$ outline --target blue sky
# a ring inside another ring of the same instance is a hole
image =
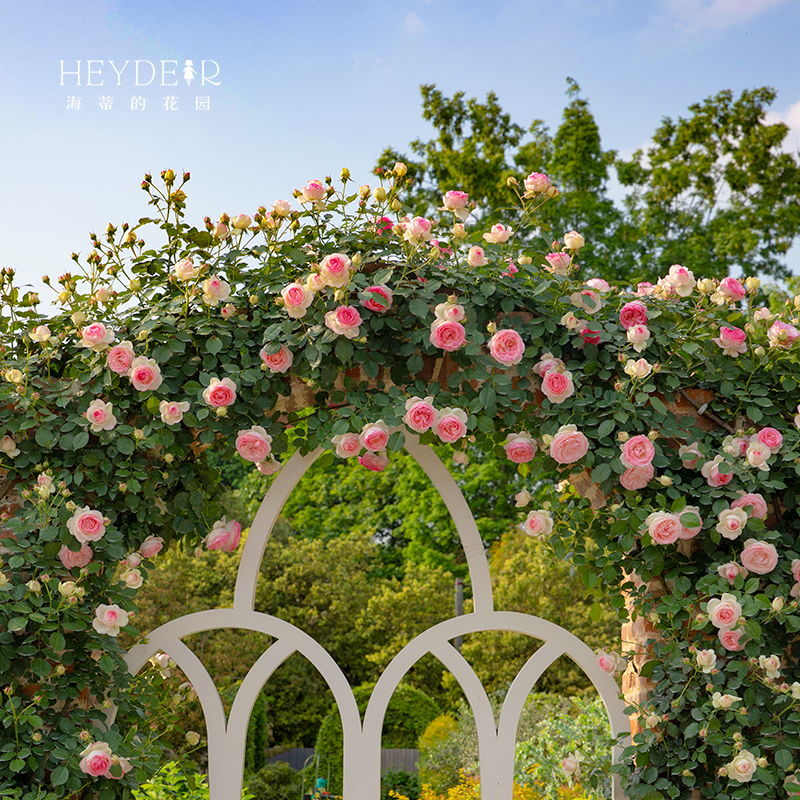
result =
[[[134,221],[147,212],[141,177],[169,167],[190,172],[188,219],[199,225],[205,215],[249,213],[280,198],[291,199],[291,190],[348,166],[358,182],[370,182],[370,169],[386,145],[403,150],[412,139],[432,133],[421,117],[419,85],[432,82],[448,96],[459,90],[482,99],[491,90],[516,122],[525,126],[538,117],[555,129],[565,104],[566,76],[577,80],[597,120],[604,146],[628,154],[647,141],[663,117],[685,115],[688,106],[718,92],[770,85],[779,92],[771,116],[791,124],[790,145],[800,149],[800,4],[792,0],[406,0],[394,3],[367,2],[225,3],[85,0],[73,3],[0,0],[0,142],[3,164],[0,197],[0,266],[13,266],[24,280],[36,285],[43,273],[54,277],[72,268],[71,251],[88,251],[88,231],[103,231],[108,222]],[[182,66],[190,58],[198,74],[205,59],[209,78],[219,64],[218,85],[185,85]],[[135,61],[140,60],[140,84],[149,78],[148,60],[160,71],[151,84],[135,86]],[[176,75],[167,74],[162,87],[161,61],[178,61]],[[131,110],[133,97],[144,98],[144,110]],[[80,97],[80,109],[68,110],[68,97]],[[196,110],[197,97],[208,97],[208,110]],[[92,82],[103,86],[88,86],[88,61],[94,60]],[[164,108],[165,97],[174,97],[175,111]],[[797,247],[791,264],[800,272]],[[100,108],[103,97],[111,99],[109,109]]]

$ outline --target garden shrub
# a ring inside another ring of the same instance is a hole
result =
[[[246,774],[245,785],[255,800],[298,800],[302,787],[302,773],[294,770],[287,764],[282,761],[262,766],[257,772]]]

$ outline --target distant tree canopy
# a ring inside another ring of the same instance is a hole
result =
[[[780,279],[788,275],[784,256],[800,232],[800,168],[797,157],[780,149],[789,129],[783,123],[765,124],[767,110],[777,93],[768,87],[744,91],[737,99],[729,89],[689,107],[689,117],[664,118],[652,137],[652,144],[625,161],[613,150],[603,150],[597,124],[575,81],[567,78],[569,102],[554,136],[540,119],[525,128],[512,121],[491,92],[482,103],[459,92],[448,98],[433,85],[422,85],[423,116],[437,131],[435,139],[412,141],[409,155],[389,146],[378,159],[377,168],[391,168],[396,161],[405,161],[416,182],[408,212],[425,216],[441,205],[441,194],[453,188],[469,193],[481,217],[491,207],[496,220],[515,225],[507,179],[535,171],[546,173],[562,193],[558,201],[544,206],[542,216],[556,238],[575,228],[587,237],[587,245],[580,254],[587,273],[618,280],[654,280],[676,262],[691,268],[696,276],[723,277],[730,273],[761,274]],[[608,198],[607,187],[612,168],[628,192],[620,206]]]

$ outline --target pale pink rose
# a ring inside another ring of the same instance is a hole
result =
[[[100,399],[96,399],[91,402],[83,415],[90,424],[91,429],[93,433],[98,433],[103,430],[110,431],[117,425],[117,419],[113,413],[113,403],[106,403]]]
[[[276,460],[274,456],[270,456],[269,460],[255,462],[255,466],[258,472],[263,475],[268,476],[278,473],[282,467],[281,463]]]
[[[289,317],[294,318],[300,318],[304,317],[314,297],[313,292],[296,281],[285,286],[280,292],[284,302],[284,307]]]
[[[266,352],[266,348],[262,348],[259,355],[262,361],[272,373],[284,373],[293,365],[293,354],[285,345],[281,344],[279,351],[275,353],[269,354]]]
[[[600,310],[603,304],[599,292],[592,289],[584,289],[570,294],[570,301],[572,305],[584,310],[589,314],[593,314]]]
[[[723,451],[727,454],[736,457],[741,457],[745,456],[749,445],[749,439],[744,437],[727,436],[723,441]]]
[[[109,350],[107,356],[107,364],[109,369],[118,374],[126,374],[130,369],[135,356],[132,344],[128,341],[124,341]]]
[[[312,272],[306,279],[304,286],[305,289],[313,293],[323,290],[326,286],[325,279],[318,272]]]
[[[623,488],[630,490],[637,490],[645,488],[653,478],[655,473],[654,467],[650,464],[642,467],[630,467],[620,476],[619,481]]]
[[[748,517],[747,513],[742,508],[731,508],[729,509],[723,509],[718,516],[718,522],[716,526],[716,531],[729,540],[734,540],[738,538],[746,526]]]
[[[778,555],[775,546],[766,542],[762,542],[752,539],[745,541],[745,547],[740,556],[743,566],[755,574],[762,575],[769,573],[777,566],[778,560]]]
[[[791,564],[791,568],[794,580],[800,583],[800,559],[794,559]]]
[[[537,194],[542,194],[547,192],[551,185],[548,177],[544,174],[534,172],[524,179],[525,196],[531,196]]]
[[[647,326],[643,324],[636,324],[631,326],[627,330],[627,338],[637,352],[641,352],[646,348],[651,335]]]
[[[759,666],[767,673],[767,677],[774,679],[780,677],[781,660],[779,656],[774,654],[769,656],[759,655]]]
[[[368,423],[364,425],[360,436],[361,442],[365,449],[374,452],[378,452],[386,449],[388,442],[390,433],[388,428],[382,420],[372,423]]]
[[[800,405],[799,403],[796,410],[796,414],[793,421],[795,426],[800,429]]]
[[[215,377],[212,377],[209,384],[202,393],[203,400],[211,407],[216,408],[231,406],[236,401],[237,395],[237,388],[235,382],[228,378],[219,379]]]
[[[142,562],[142,558],[141,553],[135,552],[127,555],[123,563],[132,568],[136,568],[140,566]]]
[[[734,357],[747,352],[746,335],[745,331],[735,327],[729,327],[721,326],[719,337],[711,339],[723,350],[723,354]]]
[[[239,543],[241,534],[241,526],[239,522],[235,520],[228,521],[226,516],[215,522],[205,539],[206,547],[210,550],[222,550],[228,552],[235,550]]]
[[[579,318],[571,311],[565,313],[560,319],[560,324],[564,325],[569,331],[575,331],[579,330],[588,324],[585,320]]]
[[[128,376],[134,388],[138,391],[154,391],[159,388],[163,381],[163,379],[159,365],[154,359],[143,356],[138,356],[132,361],[130,370]]]
[[[605,279],[599,278],[592,278],[586,281],[586,285],[595,290],[602,293],[606,293],[611,291],[612,287]],[[566,238],[565,241],[566,244]]]
[[[235,441],[235,446],[237,451],[241,457],[248,461],[257,462],[265,460],[271,451],[272,436],[270,436],[262,426],[254,426],[246,430],[240,430]]]
[[[642,302],[637,300],[625,304],[620,312],[620,322],[623,328],[627,330],[636,325],[645,325],[647,321],[647,306]]]
[[[179,281],[185,282],[193,279],[202,272],[202,267],[195,267],[191,258],[184,258],[175,265],[175,275]]]
[[[549,510],[543,509],[537,509],[529,512],[522,524],[522,530],[529,536],[542,540],[550,536],[552,532],[554,523]]]
[[[234,304],[227,304],[221,309],[220,313],[223,319],[226,320],[230,319],[234,314],[236,310]]]
[[[79,551],[71,551],[67,545],[62,546],[59,552],[59,558],[66,569],[80,568],[84,567],[90,563],[93,557],[93,552],[90,546],[84,542]]]
[[[301,191],[301,202],[316,202],[321,200],[325,196],[326,190],[325,186],[320,180],[310,180],[307,184]]]
[[[647,281],[643,282],[639,282],[637,285],[637,289],[634,293],[635,295],[640,297],[652,295],[656,287],[650,282]]]
[[[443,441],[448,443],[452,443],[463,437],[467,431],[467,422],[468,418],[467,414],[463,409],[457,408],[446,408],[441,410],[433,426],[434,433]]]
[[[742,610],[741,606],[733,594],[724,593],[720,598],[714,598],[708,601],[706,610],[709,618],[714,626],[723,629],[732,629],[736,627],[742,615]]]
[[[765,427],[758,432],[757,439],[760,443],[769,447],[772,453],[777,453],[781,448],[783,440],[782,434],[774,428],[770,427]]]
[[[637,379],[641,379],[647,377],[652,371],[652,365],[644,358],[639,358],[638,360],[628,359],[623,369],[626,374],[632,378]]]
[[[637,435],[630,438],[620,445],[621,452],[620,459],[625,467],[643,467],[651,464],[655,455],[655,448],[653,444],[646,435]]]
[[[111,769],[106,773],[105,777],[112,779],[120,779],[133,769],[133,766],[127,758],[114,755],[112,758],[112,767],[119,766],[121,771],[121,774],[117,776]]]
[[[212,230],[212,234],[215,238],[220,239],[226,239],[229,234],[228,228],[223,222],[219,221],[220,222],[215,223]]]
[[[238,214],[231,219],[231,226],[238,231],[245,231],[252,223],[252,218],[245,214]]]
[[[159,405],[159,410],[162,421],[167,425],[174,425],[181,422],[185,413],[189,411],[190,407],[190,403],[185,401],[179,402],[161,401]]]
[[[51,331],[47,325],[38,325],[28,334],[30,339],[34,342],[42,344],[49,341],[51,337]]]
[[[125,569],[119,578],[125,584],[127,588],[136,589],[141,588],[144,580],[140,571],[134,567],[130,569]]]
[[[422,241],[428,241],[431,237],[432,222],[424,217],[415,217],[406,223],[404,233],[404,238],[411,243],[419,243]]]
[[[332,437],[332,443],[334,444],[336,455],[342,458],[347,458],[359,455],[362,449],[361,437],[357,434],[352,432],[346,433]]]
[[[462,322],[466,317],[466,313],[463,306],[449,300],[447,302],[438,304],[435,308],[435,314],[438,320],[457,322]],[[453,296],[452,300],[456,299]]]
[[[288,216],[292,207],[289,202],[284,200],[277,200],[272,204],[271,209],[273,216],[280,218]]]
[[[757,441],[751,441],[747,450],[746,457],[749,465],[757,468],[762,471],[769,471],[768,461],[772,454],[771,448]]]
[[[597,663],[599,668],[605,673],[613,676],[616,673],[621,669],[624,663],[623,659],[616,653],[609,653],[601,649],[597,654]]]
[[[723,459],[718,455],[711,461],[705,462],[701,468],[701,473],[706,479],[709,486],[716,487],[727,485],[733,478],[733,471],[726,473],[720,472],[720,465]]]
[[[551,370],[565,371],[565,363],[560,359],[555,357],[550,353],[548,352],[543,354],[540,360],[533,368],[534,372],[541,377],[543,377]]]
[[[729,584],[733,584],[736,577],[741,576],[745,579],[749,573],[746,569],[735,562],[728,562],[728,563],[721,565],[717,568],[717,573],[722,577],[728,580]]]
[[[754,319],[756,322],[761,321],[770,321],[774,316],[768,307],[760,307],[754,311]]]
[[[202,295],[202,300],[204,304],[213,307],[217,306],[220,302],[228,299],[231,293],[231,288],[229,284],[221,279],[218,275],[213,275],[201,283]]]
[[[699,507],[687,505],[679,515],[680,516],[682,528],[678,538],[684,540],[689,540],[695,537],[701,532],[703,524],[702,518],[700,518]],[[687,515],[693,514],[697,516],[699,520],[699,524],[694,527],[688,527],[685,523],[684,515],[689,516]]]
[[[510,329],[502,329],[496,331],[489,341],[488,345],[490,353],[495,360],[505,366],[512,366],[517,364],[522,360],[525,350],[525,345],[520,335],[516,330]]]
[[[110,605],[100,604],[95,611],[95,617],[92,621],[92,625],[98,633],[108,635],[115,637],[119,634],[121,628],[126,626],[129,621],[129,616],[127,612],[115,604]]]
[[[92,509],[88,506],[78,508],[74,511],[73,515],[67,522],[67,526],[71,534],[80,542],[98,541],[105,535],[105,521],[103,515],[98,511]]]
[[[669,270],[667,278],[679,296],[686,297],[690,295],[697,283],[692,272],[685,267],[680,265],[672,265]]]
[[[768,338],[771,347],[778,347],[787,348],[791,347],[800,336],[800,330],[794,326],[778,320],[768,329]]]
[[[486,265],[488,263],[486,258],[484,249],[478,246],[473,246],[468,250],[467,260],[468,264],[473,267],[478,267]]]
[[[767,504],[763,497],[760,493],[746,493],[742,490],[740,493],[740,497],[731,503],[731,509],[749,509],[748,513],[750,517],[754,517],[760,519],[766,519],[767,513]]]
[[[576,425],[565,425],[560,428],[551,441],[549,451],[552,458],[560,464],[568,464],[576,462],[585,456],[589,448],[589,441],[585,435],[577,429]]]
[[[497,244],[506,243],[513,233],[513,230],[501,223],[498,223],[493,225],[489,233],[484,233],[483,236],[484,240],[490,243]]]
[[[571,372],[567,371],[561,372],[553,369],[546,372],[542,380],[541,389],[547,398],[551,403],[558,404],[562,403],[574,394],[575,390]]]
[[[754,777],[758,764],[756,759],[750,751],[746,750],[740,750],[726,766],[728,777],[736,780],[741,783],[748,782]]]
[[[695,654],[697,666],[701,668],[703,673],[709,674],[716,666],[716,652],[712,649],[707,649],[703,650],[697,650]]]
[[[97,322],[84,327],[80,332],[80,345],[96,352],[106,349],[114,339],[115,335],[113,330],[101,323]]]
[[[358,461],[361,466],[363,466],[371,471],[382,472],[389,463],[389,459],[385,452],[379,453],[367,452],[363,455],[358,457]]]
[[[731,629],[723,628],[719,630],[718,637],[721,643],[726,650],[734,652],[743,650],[743,645],[739,643],[743,632],[743,629]]]
[[[648,527],[648,531],[654,543],[664,545],[673,543],[679,539],[682,531],[682,526],[679,515],[661,511],[651,513],[645,521]]]
[[[362,306],[376,313],[383,313],[389,310],[392,304],[393,298],[393,292],[386,284],[371,285],[364,291],[369,295],[367,299],[363,299],[359,302]]]
[[[466,330],[459,322],[451,321],[446,321],[438,319],[431,324],[430,342],[436,347],[448,352],[453,352],[461,348],[466,342]]]
[[[112,764],[112,756],[109,746],[104,742],[95,742],[79,762],[79,768],[84,773],[96,777],[100,777],[106,775]]]
[[[359,337],[362,319],[357,309],[353,307],[341,305],[334,310],[330,311],[325,314],[325,325],[331,330],[338,335],[342,335],[349,339],[353,339]]]
[[[537,447],[533,439],[528,432],[523,431],[518,434],[509,432],[504,447],[505,452],[508,459],[515,463],[526,463],[532,460],[536,452]]]
[[[163,547],[163,538],[150,535],[144,540],[139,549],[143,557],[148,558],[153,558],[159,553],[160,553]]]
[[[404,423],[412,430],[418,433],[423,433],[431,428],[435,422],[438,414],[433,405],[433,397],[427,397],[422,399],[415,396],[405,402],[406,413],[403,419]]]
[[[717,289],[717,293],[728,302],[738,301],[744,298],[747,293],[745,287],[736,278],[726,277],[720,283]]]
[[[339,253],[334,253],[326,256],[323,260],[321,264],[320,274],[325,281],[326,285],[337,288],[345,286],[350,279],[352,270],[351,271],[352,264],[351,260],[347,255]]]
[[[574,230],[564,234],[564,245],[570,250],[578,250],[585,245],[585,238]],[[602,279],[592,279],[606,284],[606,288],[601,291],[608,291],[611,287]]]
[[[588,344],[595,345],[599,343],[601,339],[601,334],[600,330],[587,327],[583,327],[581,331],[581,336],[584,344]]]
[[[571,254],[560,252],[546,254],[545,259],[547,263],[542,265],[546,271],[556,275],[564,276],[568,274],[572,258]]]
[[[443,196],[443,208],[439,210],[447,210],[453,212],[458,219],[465,220],[469,216],[469,212],[467,208],[469,197],[467,193],[455,190],[447,191]]]
[[[562,759],[562,770],[565,776],[569,778],[573,776],[578,777],[580,774],[580,754],[576,751]]]

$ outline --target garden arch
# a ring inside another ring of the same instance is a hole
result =
[[[494,610],[488,563],[476,523],[457,484],[435,452],[409,433],[404,447],[430,478],[444,501],[454,521],[465,552],[473,588],[475,612],[437,624],[413,639],[398,653],[377,682],[362,721],[349,683],[335,661],[315,640],[295,626],[253,609],[260,566],[274,524],[288,497],[322,450],[303,455],[297,451],[279,473],[259,508],[243,550],[232,608],[202,611],[172,620],[149,634],[147,641],[132,648],[125,659],[134,674],[158,651],[168,652],[192,682],[203,709],[207,725],[211,800],[240,800],[248,722],[258,695],[275,670],[296,651],[302,654],[320,671],[331,689],[341,716],[344,739],[344,800],[375,800],[380,794],[380,754],[383,720],[391,697],[408,670],[428,652],[437,657],[458,681],[474,713],[478,734],[483,800],[511,800],[517,725],[526,698],[545,670],[562,655],[570,656],[585,672],[603,700],[614,737],[628,731],[628,721],[615,679],[601,670],[591,649],[567,630],[538,617]],[[506,630],[535,637],[544,643],[528,661],[510,686],[497,724],[486,691],[471,666],[450,642],[459,635],[488,630]],[[261,632],[277,639],[253,665],[239,688],[227,719],[217,688],[200,660],[181,640],[195,633],[219,628],[237,628]],[[623,798],[618,776],[614,776],[613,798]]]

